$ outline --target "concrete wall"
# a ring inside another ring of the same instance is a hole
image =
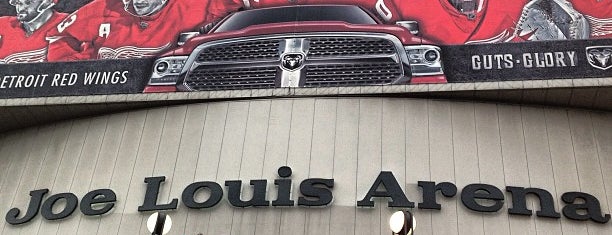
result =
[[[189,209],[180,203],[178,209],[172,213],[173,234],[391,234],[386,221],[393,211],[380,199],[374,209],[356,208],[356,201],[361,200],[380,171],[392,171],[411,201],[421,202],[421,193],[416,185],[419,180],[454,182],[459,189],[468,184],[481,182],[494,185],[503,190],[506,186],[537,187],[546,189],[554,196],[558,212],[565,204],[559,199],[562,193],[572,191],[587,192],[599,198],[604,213],[610,213],[612,195],[612,114],[573,110],[433,100],[380,98],[300,98],[204,103],[142,110],[65,122],[3,134],[0,139],[0,212],[4,215],[10,208],[27,206],[31,189],[49,188],[51,194],[70,192],[80,197],[92,189],[111,188],[117,195],[117,202],[112,212],[103,216],[83,216],[78,210],[68,219],[48,222],[39,216],[27,224],[16,226],[0,221],[0,234],[147,234],[146,219],[150,213],[137,213],[145,194],[144,177],[166,176],[158,202],[168,202],[170,198],[180,198],[183,189],[191,182],[237,180],[268,179],[268,200],[277,198],[273,183],[278,167],[287,165],[293,168],[293,200],[297,200],[300,181],[310,177],[335,179],[334,204],[325,208],[232,208],[225,199],[213,209],[199,210]],[[504,208],[497,213],[480,213],[466,209],[458,195],[453,198],[438,197],[443,210],[412,209],[418,221],[417,234],[612,234],[612,221],[606,224],[513,215],[506,213],[511,199],[507,192]],[[251,197],[250,187],[243,185],[243,198]]]

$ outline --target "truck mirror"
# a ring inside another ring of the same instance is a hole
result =
[[[180,34],[178,39],[177,44],[180,46],[184,45],[186,41],[196,36],[200,35],[200,33],[198,32],[185,32]]]
[[[202,34],[206,34],[211,31],[213,27],[214,27],[216,22],[211,22],[213,23],[209,23],[200,28],[200,33]]]
[[[401,26],[408,29],[412,35],[417,35],[419,34],[419,26],[417,21],[397,21],[396,24],[397,25]]]

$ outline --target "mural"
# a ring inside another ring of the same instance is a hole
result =
[[[121,0],[8,0],[0,3],[0,89],[26,89],[57,85],[69,74],[76,73],[75,85],[98,79],[103,86],[115,81],[137,80],[132,84],[148,84],[129,89],[150,92],[270,88],[469,82],[496,79],[507,80],[610,76],[612,64],[612,0],[520,0],[512,1],[490,0]],[[129,60],[137,60],[150,67],[133,67],[113,71],[100,67],[99,63],[119,65]],[[29,75],[46,76],[47,80],[27,80]],[[89,76],[76,69],[87,69]]]

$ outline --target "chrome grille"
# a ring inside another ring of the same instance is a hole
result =
[[[379,85],[390,84],[402,75],[402,70],[398,63],[392,61],[388,62],[371,63],[355,64],[335,64],[313,65],[306,67],[306,78],[304,86],[309,87],[347,86],[358,85]]]
[[[216,45],[204,48],[199,54],[197,61],[200,62],[209,62],[232,61],[255,60],[278,60],[279,54],[280,56],[279,49],[280,40],[254,40],[250,41],[247,41]]]
[[[194,51],[195,57],[189,66],[190,69],[183,81],[183,85],[190,90],[213,90],[248,89],[303,86],[312,87],[375,85],[393,84],[404,79],[408,72],[405,68],[399,53],[403,53],[401,42],[392,35],[380,34],[341,33],[337,34],[328,33],[296,34],[250,38],[211,42],[200,46]],[[282,67],[282,57],[288,54],[304,54],[303,67],[297,70]]]
[[[321,38],[310,38],[310,48],[307,55],[312,58],[321,57],[344,56],[376,55],[387,55],[395,53],[395,47],[391,41],[379,38],[368,38],[360,37],[356,38],[338,37],[325,37]]]
[[[189,74],[189,78],[185,84],[193,90],[218,90],[241,89],[274,88],[275,84],[277,68],[273,67],[257,67],[235,68],[221,68],[200,66]]]

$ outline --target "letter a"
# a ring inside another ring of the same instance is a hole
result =
[[[392,199],[388,203],[388,207],[407,207],[412,208],[414,207],[414,203],[408,200],[402,190],[399,184],[394,176],[392,172],[382,171],[376,179],[374,183],[364,198],[360,201],[358,201],[357,206],[366,207],[374,207],[374,203],[371,199],[374,197],[389,197]],[[385,189],[381,191],[377,189],[382,185]]]

